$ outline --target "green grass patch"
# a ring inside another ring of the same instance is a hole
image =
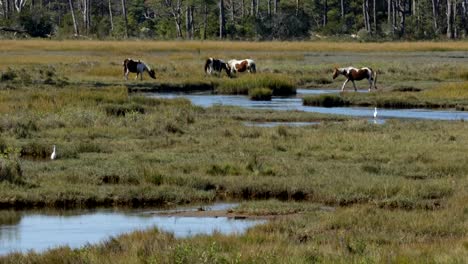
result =
[[[216,92],[222,94],[241,94],[248,95],[251,89],[260,88],[268,88],[272,90],[272,96],[283,96],[296,94],[296,89],[293,82],[290,78],[281,75],[263,74],[252,74],[250,75],[243,75],[236,78],[231,79],[227,79],[220,82],[216,88]]]
[[[322,106],[327,107],[342,106],[346,106],[350,104],[350,102],[346,100],[342,97],[339,95],[328,95],[326,94],[324,95],[308,96],[303,98],[303,104],[307,106]]]
[[[254,88],[249,90],[249,97],[251,100],[260,101],[270,101],[273,93],[271,89],[267,88]]]

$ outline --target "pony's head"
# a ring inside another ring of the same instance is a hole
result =
[[[205,75],[208,71],[209,66],[212,62],[213,59],[212,58],[208,58],[205,63],[204,69],[205,73]]]
[[[232,77],[231,72],[231,68],[229,64],[228,63],[224,63],[224,67],[228,76],[231,77]]]
[[[156,79],[155,72],[153,69],[149,69],[151,70],[148,70],[148,74],[149,74],[151,78]]]
[[[334,67],[333,74],[333,79],[335,79],[340,73],[340,72],[337,67]]]

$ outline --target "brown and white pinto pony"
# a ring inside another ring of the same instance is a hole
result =
[[[247,71],[250,73],[256,73],[256,65],[254,60],[250,59],[238,60],[234,59],[229,61],[228,62],[228,63],[231,69],[231,73],[243,72]]]
[[[336,68],[335,66],[333,74],[333,79],[334,79],[340,75],[344,75],[347,79],[343,84],[341,90],[342,91],[344,91],[345,85],[350,81],[352,81],[355,91],[357,91],[357,89],[354,80],[358,81],[360,80],[367,79],[369,83],[369,91],[371,91],[372,86],[376,89],[377,89],[376,84],[377,73],[370,68],[369,67],[365,67],[358,69],[353,67],[341,68]]]
[[[156,79],[155,72],[155,71],[148,66],[148,65],[143,62],[139,60],[134,60],[129,58],[124,60],[123,64],[124,68],[124,76],[126,80],[128,80],[128,76],[130,72],[134,73],[138,73],[135,79],[138,79],[138,76],[140,76],[140,80],[142,80],[144,71],[147,71],[151,78]]]
[[[230,78],[231,76],[231,69],[229,65],[225,62],[222,60],[214,58],[208,58],[206,61],[204,69],[206,74],[212,75],[210,74],[217,73],[219,76],[224,69],[226,73]]]

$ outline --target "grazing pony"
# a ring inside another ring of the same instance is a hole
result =
[[[204,69],[206,74],[208,74],[210,75],[216,72],[217,72],[219,76],[224,69],[229,77],[231,77],[231,69],[229,65],[225,62],[222,60],[214,58],[208,58],[206,61]]]
[[[343,84],[341,90],[342,91],[344,91],[345,85],[350,81],[352,81],[355,91],[357,91],[357,89],[354,81],[357,80],[367,79],[369,83],[369,91],[371,91],[372,86],[376,89],[377,89],[376,84],[377,72],[372,70],[371,68],[366,67],[359,69],[353,67],[341,68],[336,68],[335,66],[333,74],[333,79],[334,79],[340,75],[344,75],[347,79]]]
[[[128,80],[128,76],[130,72],[135,73],[137,73],[136,80],[140,74],[140,80],[142,80],[143,72],[147,71],[151,78],[156,79],[155,72],[155,71],[148,66],[148,65],[143,62],[139,60],[134,60],[129,58],[124,60],[123,64],[124,68],[124,76],[126,80]]]
[[[231,73],[243,72],[247,71],[250,73],[256,73],[256,65],[254,60],[250,59],[238,60],[234,59],[229,61],[228,62],[228,63],[231,69]]]

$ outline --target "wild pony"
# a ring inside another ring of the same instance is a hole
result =
[[[142,80],[144,71],[147,71],[151,78],[156,79],[155,72],[155,71],[148,66],[148,65],[143,62],[139,60],[134,60],[129,58],[124,60],[123,64],[124,68],[124,76],[126,80],[128,80],[128,76],[130,72],[138,74],[137,75],[135,79],[137,79],[139,75],[140,76],[140,80]]]
[[[247,71],[250,73],[256,73],[256,65],[254,60],[250,59],[238,60],[234,59],[229,61],[228,62],[228,63],[231,69],[231,73],[243,72]]]
[[[222,60],[214,58],[208,58],[206,61],[204,69],[205,69],[205,73],[210,75],[216,72],[219,76],[224,69],[229,77],[231,77],[231,69],[229,65],[225,62]]]
[[[333,74],[333,79],[334,79],[340,75],[344,75],[347,79],[343,84],[341,90],[342,91],[344,91],[345,85],[350,81],[352,81],[355,91],[357,91],[357,89],[354,81],[357,80],[357,81],[365,79],[367,79],[369,83],[369,91],[371,91],[371,88],[377,89],[376,84],[377,72],[372,70],[371,68],[365,67],[358,69],[353,67],[341,68],[336,68],[335,66]]]

